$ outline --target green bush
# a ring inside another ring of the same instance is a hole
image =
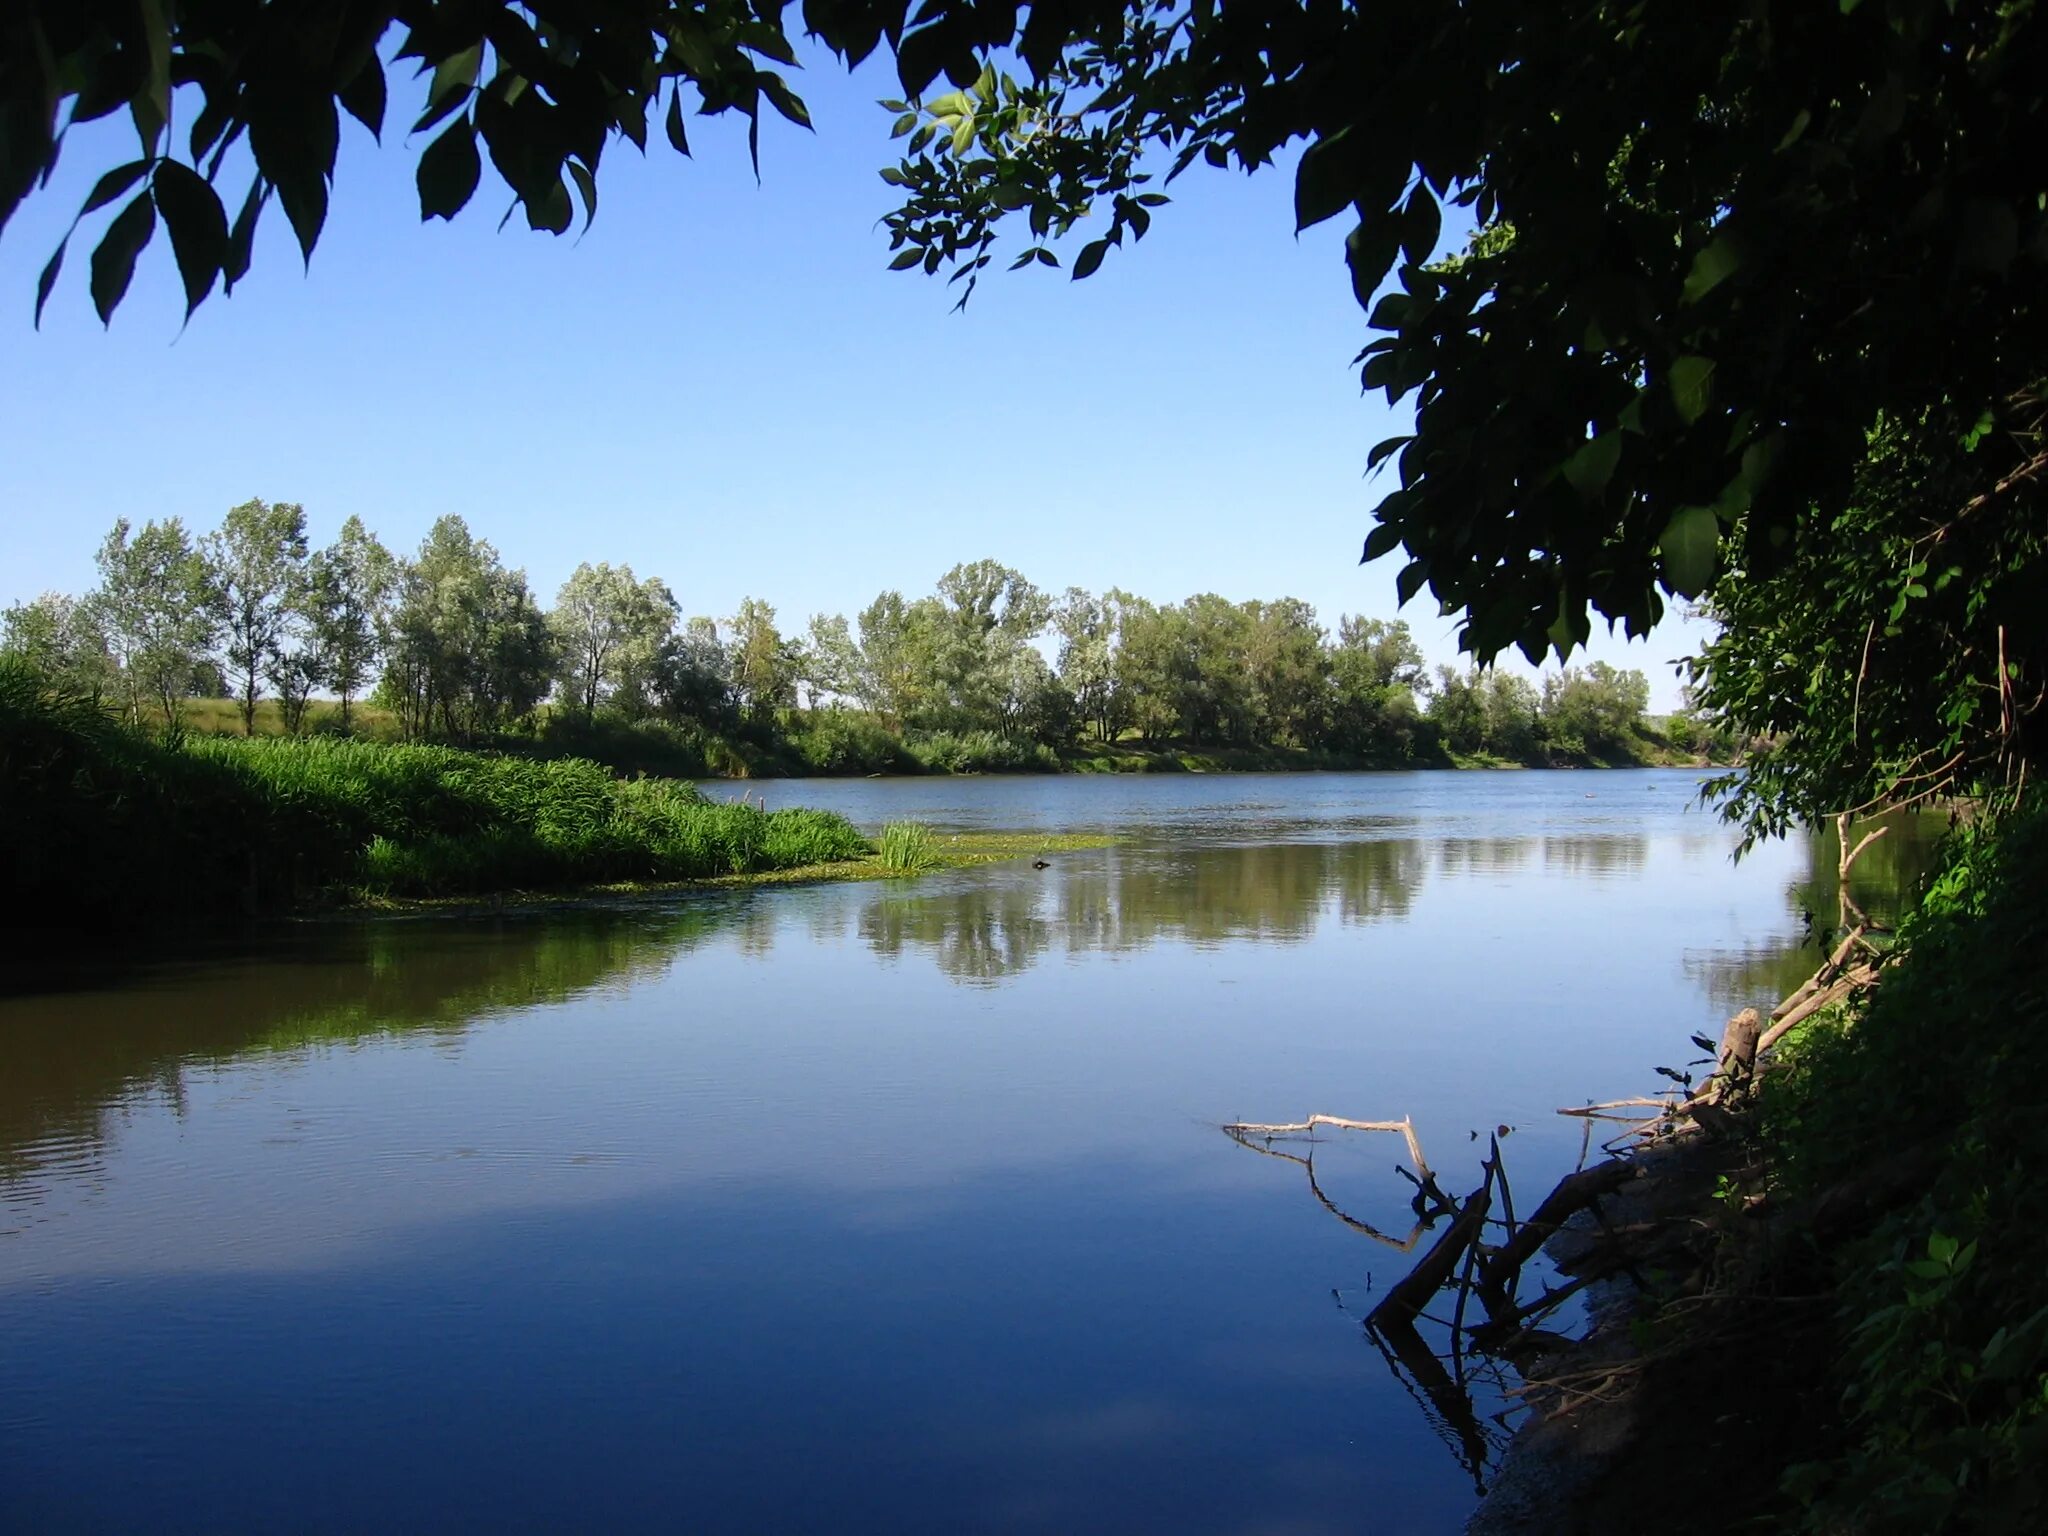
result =
[[[1907,953],[1857,1018],[1828,1020],[1802,1034],[1788,1053],[1789,1067],[1764,1096],[1767,1128],[1790,1192],[1812,1196],[1888,1168],[1901,1170],[1913,1193],[1831,1259],[1837,1277],[1844,1436],[1835,1456],[1793,1469],[1785,1486],[1808,1511],[1810,1529],[1900,1532],[2048,1530],[2048,1197],[2037,1176],[2048,1155],[2040,1086],[2048,1077],[2048,979],[2040,960],[2041,935],[2048,932],[2048,816],[1958,836],[1947,871],[1899,935]]]
[[[972,731],[964,733],[938,732],[906,741],[905,750],[929,772],[960,773],[1058,771],[1060,766],[1057,754],[1044,744],[1006,738],[989,731]]]
[[[871,716],[847,710],[817,710],[798,720],[793,720],[789,740],[806,771],[823,775],[916,772],[920,765],[905,749],[903,741]]]

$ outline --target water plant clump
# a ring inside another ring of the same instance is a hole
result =
[[[898,822],[885,825],[878,840],[878,857],[884,868],[893,874],[910,874],[937,868],[943,861],[937,838],[928,825],[915,822]]]

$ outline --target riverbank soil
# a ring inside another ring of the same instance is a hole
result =
[[[1594,1268],[1612,1272],[1593,1289],[1593,1326],[1584,1340],[1524,1364],[1533,1418],[1520,1432],[1469,1532],[1474,1536],[1595,1536],[1646,1527],[1661,1532],[1726,1532],[1783,1510],[1778,1478],[1786,1466],[1822,1453],[1832,1414],[1830,1297],[1811,1293],[1825,1267],[1803,1242],[1789,1241],[1740,1193],[1758,1173],[1750,1146],[1694,1131],[1637,1155],[1638,1175],[1593,1216],[1583,1214],[1551,1241],[1550,1254],[1568,1274]]]

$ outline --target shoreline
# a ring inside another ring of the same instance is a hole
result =
[[[517,889],[436,897],[388,897],[360,891],[345,894],[338,900],[287,914],[280,920],[287,924],[372,920],[456,919],[578,911],[628,910],[695,893],[840,883],[907,880],[1049,854],[1089,851],[1116,845],[1121,840],[1115,834],[1071,833],[972,832],[937,835],[938,861],[924,869],[906,871],[886,867],[877,853],[853,859],[685,880],[602,882],[557,889]]]

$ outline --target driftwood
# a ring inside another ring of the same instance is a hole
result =
[[[1676,1090],[1662,1097],[1631,1097],[1574,1107],[1559,1108],[1556,1112],[1559,1116],[1597,1118],[1623,1118],[1607,1115],[1606,1111],[1630,1107],[1648,1107],[1666,1110],[1673,1108],[1677,1099]]]
[[[1408,1275],[1394,1285],[1366,1319],[1369,1326],[1382,1327],[1391,1324],[1411,1327],[1423,1308],[1451,1276],[1461,1258],[1482,1233],[1491,1203],[1491,1177],[1461,1205],[1458,1216]]]
[[[1611,1194],[1636,1175],[1634,1167],[1623,1159],[1614,1159],[1565,1177],[1538,1206],[1479,1267],[1479,1290],[1491,1320],[1500,1321],[1513,1311],[1513,1290],[1522,1267],[1571,1216],[1603,1196]]]
[[[1223,1126],[1225,1132],[1240,1137],[1270,1137],[1311,1133],[1318,1126],[1352,1130],[1400,1133],[1404,1136],[1415,1172],[1424,1183],[1433,1182],[1433,1175],[1425,1159],[1411,1120],[1405,1117],[1398,1121],[1362,1121],[1315,1113],[1302,1122],[1279,1124],[1237,1122]]]

